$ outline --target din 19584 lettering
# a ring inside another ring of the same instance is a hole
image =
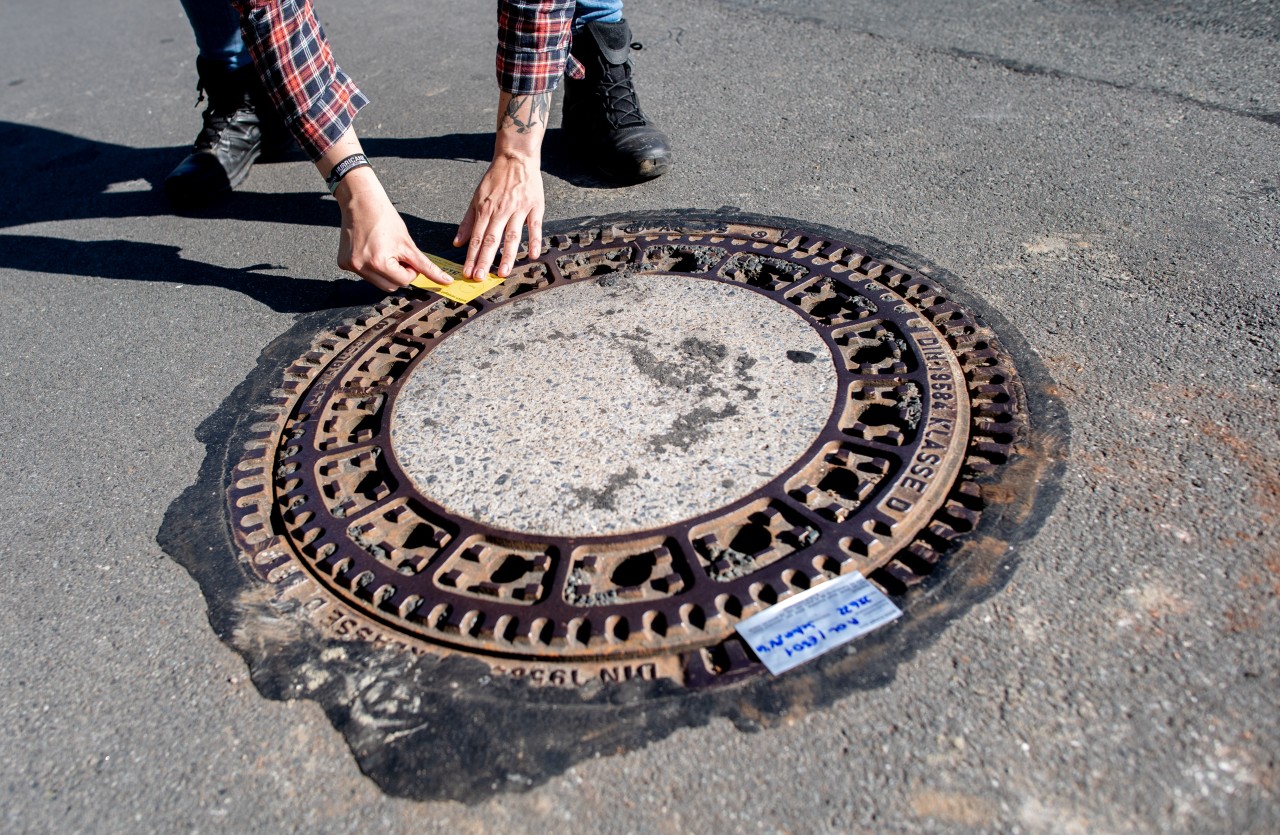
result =
[[[619,665],[601,668],[594,671],[575,668],[528,666],[530,667],[493,667],[494,673],[518,679],[525,679],[536,685],[547,685],[561,687],[581,687],[595,681],[605,684],[614,684],[627,681],[657,680],[657,667],[652,662],[634,665]]]

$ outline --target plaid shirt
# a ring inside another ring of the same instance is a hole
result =
[[[315,161],[349,129],[356,113],[370,102],[334,60],[327,39],[312,10],[310,0],[230,0],[241,15],[241,28],[247,45],[275,107],[306,154]],[[574,0],[498,0],[499,43],[497,57],[498,80],[501,90],[522,96],[553,91],[566,68],[571,77],[582,78],[582,67],[569,56]]]
[[[497,73],[499,85],[503,91],[519,95],[539,94],[554,90],[566,70],[573,79],[583,78],[582,66],[569,55],[571,40],[571,26],[575,8],[575,0],[498,0],[499,41],[497,55]]]

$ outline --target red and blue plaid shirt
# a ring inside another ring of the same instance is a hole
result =
[[[519,95],[530,95],[548,92],[555,89],[562,74],[566,72],[575,79],[583,78],[583,68],[570,55],[571,27],[575,6],[575,0],[498,0],[499,41],[497,55],[497,73],[499,86],[503,91]]]
[[[325,34],[314,15],[310,0],[231,0],[242,16],[242,30],[248,47],[274,105],[308,157],[316,160],[347,131],[358,111],[370,101],[335,62]],[[581,77],[582,69],[569,55],[574,0],[498,0],[499,42],[497,56],[498,85],[504,91],[522,96],[553,91],[566,69],[573,78]]]

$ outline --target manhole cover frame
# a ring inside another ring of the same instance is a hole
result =
[[[911,527],[910,534],[875,565],[834,565],[823,571],[794,573],[781,584],[751,591],[751,574],[739,579],[747,594],[718,603],[712,617],[740,618],[838,572],[862,568],[884,589],[897,595],[927,579],[958,537],[974,528],[983,508],[982,482],[996,473],[1024,439],[1028,427],[1025,397],[1010,359],[993,333],[922,270],[910,270],[877,252],[805,224],[763,226],[775,218],[695,224],[616,224],[548,237],[547,253],[533,265],[521,264],[506,283],[471,305],[403,296],[390,297],[367,315],[323,338],[290,369],[251,450],[235,468],[236,480],[228,494],[236,544],[256,576],[276,588],[279,594],[326,611],[316,622],[335,638],[399,644],[417,653],[451,652],[447,643],[402,629],[375,608],[394,598],[361,600],[362,586],[352,583],[349,592],[328,584],[339,605],[326,605],[313,596],[316,576],[288,538],[288,500],[277,501],[272,484],[292,478],[291,466],[315,468],[322,458],[277,442],[299,430],[298,410],[317,409],[324,386],[340,385],[356,358],[415,315],[440,315],[463,322],[529,292],[600,278],[592,274],[565,280],[556,264],[565,258],[632,249],[629,268],[642,268],[649,248],[683,244],[724,249],[806,266],[814,274],[770,287],[736,283],[773,297],[822,280],[860,283],[866,292],[886,293],[905,307],[904,318],[925,316],[932,331],[950,344],[951,380],[961,375],[974,406],[966,423],[965,459],[956,464],[953,485]],[[529,657],[490,647],[482,656],[495,671],[543,679],[548,684],[578,684],[575,669],[594,679],[599,670],[612,668],[617,679],[619,658],[638,662],[624,667],[626,676],[674,679],[689,688],[728,683],[761,670],[725,623],[715,637],[682,645],[658,670],[653,657],[625,651],[582,653],[577,658]],[[788,481],[811,461],[809,452],[759,492],[675,527],[688,530],[762,500],[786,499]],[[397,379],[346,387],[344,397],[383,397],[381,433],[388,437],[395,394],[414,364],[427,355],[421,342]],[[558,557],[567,563],[573,548],[594,542],[603,546],[638,539],[636,533],[610,537],[568,538]],[[829,326],[820,332],[837,359],[838,391],[845,392],[850,374]],[[511,538],[512,533],[473,522],[475,530],[493,539]],[[810,450],[818,450],[847,436],[825,431]],[[400,484],[412,485],[391,457],[387,457]],[[664,540],[668,530],[659,528],[642,538]],[[463,634],[469,625],[461,618],[450,625]],[[795,567],[774,569],[775,582]],[[711,265],[716,268],[733,260],[726,254]],[[701,275],[708,280],[733,282],[729,277]],[[539,278],[537,264],[549,266]]]

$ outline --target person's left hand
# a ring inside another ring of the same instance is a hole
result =
[[[422,253],[412,239],[403,220],[369,166],[353,170],[341,183],[336,194],[341,209],[341,229],[337,261],[340,268],[354,273],[385,292],[391,292],[410,284],[419,272],[439,284],[449,284],[453,280]]]

